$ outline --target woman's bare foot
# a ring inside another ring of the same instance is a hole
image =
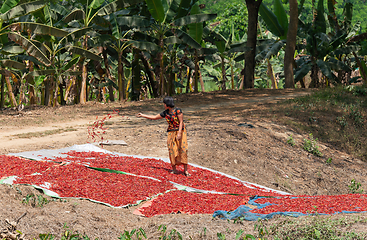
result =
[[[190,172],[185,171],[187,172],[184,172],[184,174],[187,178],[187,176],[191,176],[192,175],[188,173]]]

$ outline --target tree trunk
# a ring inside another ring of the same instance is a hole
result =
[[[113,79],[111,75],[109,67],[110,67],[108,61],[107,52],[102,50],[102,54],[104,62],[106,74],[107,78],[111,80],[109,81],[113,81]],[[109,98],[110,102],[114,102],[115,100],[114,98],[113,87],[114,86],[110,85],[108,87],[109,94]]]
[[[80,102],[81,104],[85,104],[87,100],[87,75],[88,73],[86,64],[83,64],[82,67],[82,79],[80,93]]]
[[[234,82],[234,75],[233,64],[230,65],[231,71],[231,89],[234,90],[235,89]]]
[[[311,69],[311,84],[310,82],[309,88],[318,88],[319,86],[318,69],[318,67],[316,63],[313,63]]]
[[[159,44],[160,48],[160,53],[159,51],[158,56],[160,67],[159,71],[160,71],[159,75],[160,79],[160,96],[164,96],[165,92],[165,88],[164,73],[164,61],[163,63],[164,48],[163,35],[162,37],[161,35]]]
[[[194,75],[195,73],[194,78],[194,93],[197,93],[198,91],[198,74],[199,70],[198,59],[198,54],[196,48],[195,51],[195,70]]]
[[[126,99],[125,82],[124,72],[122,58],[122,52],[120,52],[118,58],[118,87],[119,97],[119,101],[124,101],[122,100]]]
[[[186,93],[189,93],[190,91],[190,86],[191,72],[192,72],[191,68],[188,67],[187,81],[186,88]]]
[[[357,54],[353,51],[353,54],[355,58],[360,71],[360,74],[362,78],[363,79],[365,84],[367,84],[367,73],[365,71],[364,67],[359,59]]]
[[[275,78],[273,69],[269,59],[267,59],[267,73],[270,79],[271,79],[272,85],[272,89],[278,89],[277,83]]]
[[[156,98],[159,96],[158,93],[158,88],[155,80],[155,76],[148,61],[148,60],[145,55],[144,55],[141,51],[140,56],[141,59],[148,77],[148,81],[151,88],[151,92],[154,98]]]
[[[140,56],[140,50],[136,49],[133,49],[134,58],[132,64],[132,76],[131,85],[132,83],[131,90],[131,100],[135,101],[139,100],[140,91],[141,87],[140,80],[141,82],[141,75],[140,71],[141,71],[139,62]]]
[[[4,74],[1,74],[1,92],[0,107],[1,109],[4,108],[4,99],[5,95],[4,97],[5,89],[5,78]]]
[[[37,104],[35,90],[33,84],[34,86],[34,80],[33,76],[31,81],[30,82],[27,78],[27,86],[29,86],[29,97],[30,105],[34,105]],[[29,72],[33,72],[34,70],[34,63],[30,61],[29,62]],[[29,84],[30,83],[32,84]]]
[[[224,62],[224,59],[221,55],[221,64],[222,78],[222,82],[221,86],[222,90],[226,90],[226,74]]]
[[[295,88],[294,79],[293,66],[295,49],[296,45],[296,41],[298,25],[298,4],[297,0],[289,0],[290,12],[290,19],[288,29],[286,46],[284,60],[285,88]]]
[[[198,73],[199,71],[199,78],[201,86],[202,92],[205,92],[205,88],[204,83],[202,77],[202,75],[200,69],[199,69]]]
[[[10,73],[7,73],[5,77],[6,82],[7,86],[9,99],[12,107],[16,107],[17,105],[14,94],[13,93],[12,87],[10,81],[11,76]]]
[[[88,72],[87,68],[86,63],[82,63],[82,78],[80,94],[80,102],[81,104],[85,104],[87,100],[87,82]],[[85,49],[89,48],[87,46],[87,36],[85,36],[84,39],[83,44],[83,48]]]
[[[246,46],[251,48],[251,50],[245,53],[245,59],[244,84],[243,88],[254,88],[254,82],[255,62],[256,46],[257,38],[257,34],[258,14],[260,5],[262,2],[262,0],[246,0],[246,4],[248,12],[248,21],[247,42]]]

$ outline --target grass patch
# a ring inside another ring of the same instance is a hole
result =
[[[300,132],[309,134],[312,133],[314,137],[321,141],[344,151],[367,162],[367,145],[362,143],[367,142],[367,102],[366,98],[367,86],[361,87],[343,87],[329,88],[317,90],[313,93],[307,96],[297,98],[278,103],[275,112],[273,106],[272,120],[275,114],[277,120],[296,129]]]
[[[348,219],[344,218],[332,219],[330,217],[326,218],[321,217],[317,215],[316,216],[310,217],[294,220],[288,219],[280,222],[271,226],[270,227],[269,235],[270,235],[275,239],[283,240],[288,239],[318,239],[322,240],[339,239],[366,239],[367,235],[366,233],[360,233],[353,231],[347,231],[357,224],[365,224],[365,219],[356,218]]]
[[[58,134],[66,132],[78,131],[78,129],[72,128],[67,128],[63,129],[59,128],[61,129],[48,130],[40,132],[32,132],[24,133],[13,135],[12,135],[13,137],[22,138],[34,138],[43,137],[51,135]]]

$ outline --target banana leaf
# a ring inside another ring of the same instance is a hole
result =
[[[163,23],[165,20],[165,13],[163,3],[162,1],[167,1],[165,0],[146,0],[147,5],[150,13],[155,20],[161,23]]]
[[[360,24],[361,26],[361,22],[359,21],[357,22],[356,22],[350,30],[347,37],[348,39],[350,38],[358,35],[361,27]]]
[[[185,32],[179,29],[177,29],[176,32],[177,32],[177,36],[184,42],[188,45],[196,49],[200,49],[201,47],[201,46],[198,42]]]
[[[0,19],[2,19],[4,21],[8,21],[15,18],[29,14],[38,10],[44,7],[45,6],[45,2],[43,1],[33,1],[35,2],[30,2],[21,4],[14,7],[10,9],[6,12],[2,14],[0,14]]]
[[[86,27],[84,28],[78,29],[69,33],[62,39],[59,41],[61,42],[65,40],[67,42],[73,42],[78,39],[79,39],[87,34],[88,32],[92,30],[92,28],[90,27]]]
[[[217,48],[220,53],[224,53],[226,49],[225,46],[226,46],[226,42],[222,41],[216,41],[215,44]]]
[[[199,56],[205,55],[203,56],[205,56],[214,54],[218,52],[218,50],[214,48],[200,48],[202,49],[198,49],[197,52]]]
[[[48,66],[51,64],[50,60],[47,56],[44,51],[43,51],[38,47],[36,43],[33,42],[19,34],[15,32],[9,32],[8,34],[9,38],[15,42],[20,45],[25,49],[28,54],[38,59],[39,61]]]
[[[173,44],[182,43],[181,39],[177,38],[179,37],[174,36],[171,36],[166,38],[164,40],[165,45],[166,44]]]
[[[140,28],[149,26],[150,25],[150,21],[147,18],[139,16],[126,16],[122,17],[117,17],[116,19],[116,23],[120,26],[124,26]]]
[[[320,59],[319,58],[316,62],[316,63],[320,70],[323,74],[325,76],[330,80],[332,80],[334,82],[339,82],[339,80],[334,74],[331,70],[330,65],[324,61]]]
[[[66,76],[80,76],[82,73],[82,71],[64,71],[66,72],[62,72],[61,75]]]
[[[176,19],[178,19],[187,15],[188,15],[191,10],[192,6],[197,2],[199,1],[197,0],[181,0],[180,7],[179,5],[179,10],[177,14]]]
[[[334,51],[329,54],[331,55],[338,56],[343,55],[347,55],[353,52],[358,52],[361,48],[361,46],[359,45],[350,45],[342,48],[338,48]]]
[[[29,22],[17,22],[19,23],[14,23],[8,26],[11,28],[16,27],[17,29],[18,27],[21,32],[30,30],[32,33],[36,34],[45,35],[49,35],[57,37],[63,37],[67,35],[68,33],[67,31],[46,25],[37,23]]]
[[[7,59],[3,59],[5,60],[0,60],[2,66],[4,66],[10,68],[21,69],[25,69],[26,67],[26,65],[20,62],[15,61]]]
[[[15,7],[20,1],[21,0],[7,0],[3,2],[3,4],[0,9],[0,13],[4,13]]]
[[[39,70],[30,72],[24,76],[26,77],[25,78],[29,80],[30,79],[34,78],[35,77],[49,75],[57,73],[56,69],[49,69],[47,70]]]
[[[245,53],[243,53],[239,55],[233,60],[237,62],[245,60]]]
[[[16,54],[16,55],[20,54],[24,52],[24,50],[21,46],[15,45],[6,45],[8,46],[4,46],[1,50],[1,51],[6,53],[9,54]]]
[[[187,16],[177,19],[173,22],[173,25],[178,26],[184,26],[193,23],[198,23],[215,19],[217,16],[217,14],[197,14],[195,15],[191,15]]]
[[[283,36],[281,36],[282,39],[286,39],[286,37],[288,30],[288,17],[283,5],[282,1],[280,0],[275,0],[274,3],[274,12],[278,20],[278,21],[284,30],[284,32]]]
[[[324,6],[324,2],[323,0],[319,0],[318,2],[316,18],[314,23],[317,30],[317,32],[327,33],[326,32],[326,20],[324,15],[325,11]]]
[[[242,42],[244,43],[236,44],[232,44],[229,51],[227,52],[232,53],[243,52],[247,52],[251,50],[251,48],[246,46],[247,42]]]
[[[284,41],[278,41],[272,45],[267,53],[265,57],[265,59],[269,59],[270,58],[273,56],[277,55],[281,49],[282,49],[284,45]]]
[[[69,69],[75,65],[79,60],[81,58],[77,57],[75,57],[65,65],[61,68],[65,71]]]
[[[180,0],[172,0],[172,1],[167,12],[166,13],[166,22],[171,22],[177,15],[180,9],[180,5],[182,1]]]
[[[259,12],[266,25],[270,32],[277,36],[278,37],[282,37],[286,36],[285,30],[284,29],[280,24],[275,14],[263,3],[261,3],[259,8]]]
[[[81,20],[85,18],[85,12],[81,9],[77,9],[71,12],[71,13],[67,15],[63,18],[63,22],[67,23],[77,20]]]
[[[97,13],[98,16],[103,16],[108,15],[118,10],[126,8],[144,1],[145,0],[117,0],[115,1],[110,3],[100,8]],[[103,0],[102,2],[104,2]]]
[[[97,9],[101,7],[101,6],[104,2],[104,0],[91,0],[93,1],[89,4],[89,8],[93,9]]]
[[[338,60],[334,58],[330,58],[328,61],[329,67],[332,69],[337,71],[338,70],[342,70],[347,72],[351,72],[352,70],[352,68],[344,63],[344,62]]]
[[[295,70],[295,75],[294,79],[296,83],[297,82],[299,81],[308,74],[311,70],[311,65],[306,63],[305,63]]]
[[[90,51],[84,49],[80,47],[72,46],[67,46],[66,49],[74,54],[76,54],[84,57],[88,59],[97,60],[95,61],[100,61],[103,59],[100,56]]]
[[[203,23],[201,22],[197,23],[192,23],[188,25],[189,29],[188,31],[189,35],[193,38],[199,43],[201,43],[203,34]],[[190,16],[193,16],[199,14],[200,10],[200,9],[197,2],[192,8],[191,13],[190,11]]]
[[[154,43],[145,41],[130,41],[131,45],[141,50],[151,51],[155,51],[159,50],[159,46]]]

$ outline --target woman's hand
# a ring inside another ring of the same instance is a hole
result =
[[[176,138],[178,139],[176,140],[181,140],[181,132],[178,132]]]
[[[138,117],[138,118],[143,116],[143,114],[142,113],[138,113],[137,115],[136,113],[136,117]]]

